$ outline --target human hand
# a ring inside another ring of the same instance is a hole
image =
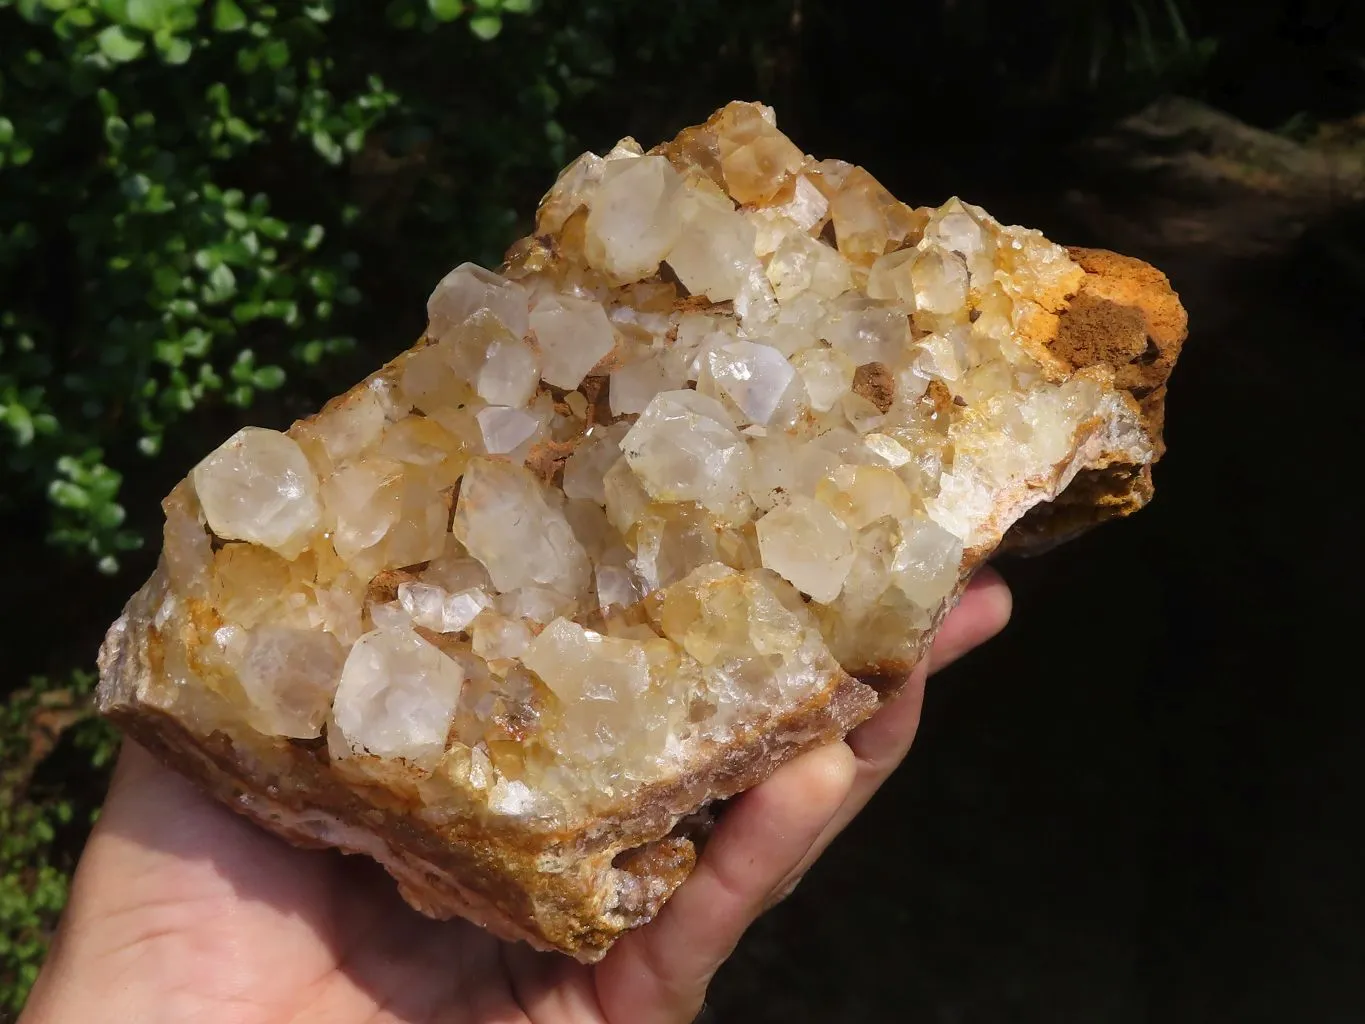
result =
[[[789,891],[904,757],[917,730],[926,677],[996,634],[1008,620],[1011,598],[1001,578],[984,569],[946,621],[929,658],[913,674],[901,694],[845,740],[791,761],[759,786],[735,799],[721,817],[694,871],[653,922],[626,936],[594,967],[498,940],[464,921],[434,922],[404,905],[390,879],[370,861],[292,847],[220,806],[130,742],[125,744],[107,800],[81,861],[61,928],[21,1024],[54,1024],[88,1020],[111,1024],[274,1024],[287,1021],[341,1024],[686,1024],[701,1010],[708,982],[756,917]]]

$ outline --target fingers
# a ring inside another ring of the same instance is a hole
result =
[[[994,570],[984,569],[974,578],[956,607],[946,619],[925,662],[917,667],[899,694],[880,709],[874,717],[850,734],[848,742],[858,759],[859,776],[854,795],[862,794],[864,802],[881,782],[901,761],[910,747],[918,726],[926,676],[942,669],[1000,632],[1007,623],[1011,610],[1011,597],[1007,586]]]
[[[1006,583],[993,568],[986,565],[975,574],[957,606],[944,622],[929,654],[929,675],[944,668],[1000,632],[1008,622],[1012,609],[1012,596]]]
[[[905,757],[916,735],[921,713],[927,675],[941,669],[997,634],[1007,623],[1012,606],[1009,589],[996,571],[986,568],[977,573],[956,607],[945,621],[927,659],[917,666],[899,693],[887,703],[872,718],[849,735],[846,741],[856,758],[856,775],[847,799],[778,893],[779,899],[789,894],[812,864],[866,804]]]
[[[608,1020],[644,1024],[686,1024],[700,1009],[710,977],[733,949],[744,932],[807,853],[847,798],[855,773],[853,753],[842,743],[810,752],[784,766],[761,785],[737,798],[715,829],[694,872],[669,901],[653,924],[621,940],[598,971],[598,997]]]
[[[841,744],[815,751],[787,765],[762,785],[739,798],[717,828],[696,871],[665,906],[656,922],[621,941],[600,968],[597,994],[608,1019],[667,1024],[690,1021],[701,1004],[709,979],[759,912],[789,892],[832,839],[847,825],[905,756],[918,727],[927,675],[948,665],[999,632],[1008,621],[1012,604],[1007,586],[993,569],[979,571],[940,631],[929,657],[917,667],[899,694]]]

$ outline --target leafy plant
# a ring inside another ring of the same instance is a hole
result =
[[[18,1010],[36,975],[53,928],[66,900],[70,872],[93,817],[104,774],[116,748],[114,733],[106,724],[94,718],[88,700],[95,679],[91,673],[76,672],[59,687],[44,679],[34,679],[29,687],[11,695],[0,709],[0,1012]],[[38,778],[48,758],[65,742],[91,783],[82,790],[69,779],[58,785]]]
[[[359,262],[351,229],[361,210],[350,198],[345,164],[362,154],[378,125],[401,122],[404,103],[377,72],[358,70],[365,62],[339,61],[356,37],[395,35],[457,31],[460,19],[474,45],[500,35],[506,17],[529,12],[529,0],[504,0],[396,2],[379,14],[354,13],[338,27],[333,0],[278,5],[247,0],[0,0],[0,280],[12,303],[0,319],[0,457],[21,483],[5,496],[12,503],[44,489],[52,508],[50,540],[63,549],[87,552],[105,572],[117,569],[119,554],[141,543],[118,499],[123,474],[114,468],[135,450],[148,457],[161,452],[168,428],[203,404],[249,407],[259,393],[281,388],[290,370],[317,364],[354,346],[355,275]]]

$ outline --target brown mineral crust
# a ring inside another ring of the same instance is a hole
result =
[[[609,377],[589,374],[579,386],[579,390],[588,402],[587,427],[598,423],[610,423],[613,418],[611,414],[609,400]]]
[[[1188,333],[1188,316],[1165,274],[1143,261],[1104,250],[1072,248],[1068,252],[1086,273],[1079,291],[1061,317],[1057,336],[1051,343],[1052,352],[1077,370],[1100,362],[1114,369],[1116,385],[1130,392],[1139,403],[1159,457],[1165,452],[1162,434],[1166,385]]]
[[[857,367],[851,391],[869,401],[881,413],[885,414],[893,405],[895,398],[895,380],[893,374],[885,364],[878,362],[871,362]]]
[[[941,418],[949,415],[954,404],[952,394],[944,383],[937,379],[933,379],[929,383],[922,401],[926,402],[933,408],[935,417]]]
[[[622,909],[630,913],[654,917],[666,897],[661,894],[674,892],[695,867],[698,852],[691,839],[681,836],[670,836],[648,845],[625,851],[614,859],[613,866],[641,884],[629,887],[621,902]]]
[[[1115,384],[1135,399],[1154,448],[1153,463],[1165,452],[1163,433],[1167,382],[1188,334],[1188,316],[1165,274],[1145,262],[1108,251],[1073,247],[1067,251],[1086,273],[1077,292],[1059,318],[1056,334],[1048,343],[1051,352],[1074,372],[1097,365],[1113,371]],[[1153,495],[1151,465],[1116,464],[1083,470],[1059,496],[1030,510],[1007,532],[1000,549],[1022,553],[1041,553],[1109,519],[1126,516],[1146,505]]]
[[[531,448],[526,459],[526,466],[548,485],[555,485],[565,462],[575,449],[580,437],[573,440],[561,442],[550,441],[538,443]]]
[[[388,603],[397,600],[399,587],[404,583],[418,582],[421,571],[426,565],[420,564],[415,566],[383,570],[370,580],[366,592],[366,606]]]

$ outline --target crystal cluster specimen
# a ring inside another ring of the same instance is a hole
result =
[[[1133,259],[1061,247],[954,198],[934,209],[903,205],[861,167],[804,156],[761,105],[736,102],[652,152],[631,141],[573,162],[540,204],[534,233],[514,246],[499,274],[465,263],[435,286],[423,339],[313,417],[283,432],[246,427],[205,458],[168,497],[162,562],[110,632],[102,654],[101,706],[139,740],[233,806],[293,841],[369,854],[388,867],[411,904],[432,916],[465,916],[503,935],[594,961],[626,930],[650,919],[693,866],[696,811],[754,784],[801,750],[838,738],[869,716],[918,660],[973,570],[1002,543],[1038,548],[1145,503],[1168,376],[1185,333],[1185,315],[1162,274]]]

